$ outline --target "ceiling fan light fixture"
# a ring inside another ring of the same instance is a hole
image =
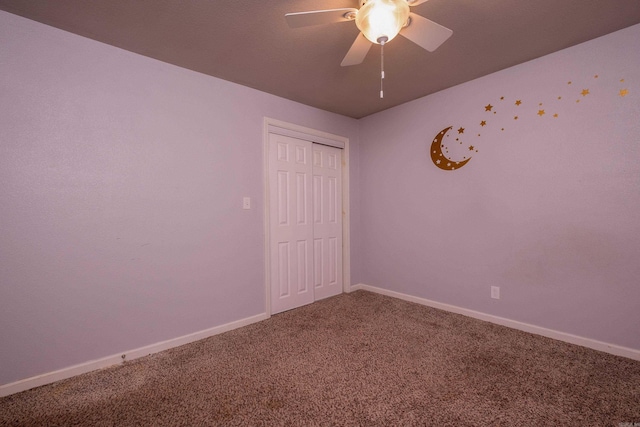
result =
[[[410,12],[407,0],[368,0],[358,11],[356,17],[356,24],[359,30],[364,34],[367,39],[373,43],[380,44],[380,41],[387,42],[393,39],[403,27],[407,21]]]

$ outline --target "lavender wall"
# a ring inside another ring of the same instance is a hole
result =
[[[640,261],[640,58],[637,54],[640,24],[593,41],[514,67],[363,119],[360,124],[361,164],[362,259],[363,283],[634,349],[640,349]],[[439,170],[430,160],[430,143],[447,126],[454,126],[445,139],[451,159],[460,160],[471,155],[471,160],[458,171]],[[489,299],[491,285],[501,287],[501,300]]]
[[[120,50],[0,11],[0,385],[264,313],[263,198],[263,117],[266,116],[351,138],[351,188],[357,190],[358,157],[356,121]],[[359,281],[357,239],[352,238],[352,278]],[[252,210],[241,210],[243,195],[252,197]],[[352,208],[352,228],[357,231],[357,202]]]

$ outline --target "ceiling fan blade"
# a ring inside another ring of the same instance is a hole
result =
[[[363,33],[359,33],[357,37],[352,45],[341,63],[341,66],[348,66],[357,65],[362,63],[368,52],[371,47],[372,43],[365,37]]]
[[[323,10],[302,12],[290,13],[286,14],[285,17],[289,26],[293,28],[340,22],[350,21],[350,19],[345,18],[345,14],[351,12],[355,13],[358,10],[354,8],[341,8],[339,9]]]
[[[411,7],[414,6],[421,4],[429,0],[407,0],[407,2]]]
[[[422,47],[430,52],[434,51],[452,35],[453,31],[441,25],[414,13],[410,13],[410,24],[401,30],[399,34]]]

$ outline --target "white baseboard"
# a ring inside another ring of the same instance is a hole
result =
[[[0,397],[9,395],[99,369],[122,363],[128,361],[186,344],[258,322],[269,318],[268,314],[265,313],[165,341],[87,362],[0,386]],[[360,283],[349,287],[348,292],[364,290],[443,310],[523,331],[574,344],[615,355],[640,361],[640,350],[628,348],[570,334],[488,314],[397,292],[375,287]]]
[[[364,290],[435,308],[454,313],[459,314],[500,325],[577,345],[619,356],[640,361],[640,350],[628,348],[595,340],[541,327],[476,311],[434,301],[401,293],[371,286],[362,283],[350,286],[350,291]]]
[[[0,397],[6,396],[33,388],[51,383],[95,370],[118,364],[169,349],[193,342],[258,322],[269,318],[268,314],[264,313],[186,335],[102,358],[58,370],[0,386]]]

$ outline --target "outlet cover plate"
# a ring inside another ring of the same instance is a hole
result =
[[[500,288],[497,286],[491,286],[491,298],[494,299],[500,299]]]

